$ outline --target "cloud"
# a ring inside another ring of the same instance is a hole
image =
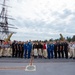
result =
[[[13,35],[12,40],[16,39],[19,40],[27,40],[32,39],[32,40],[36,39],[43,40],[52,38],[56,39],[54,38],[59,38],[59,34],[62,33],[65,37],[74,35],[75,33],[75,24],[74,26],[75,22],[75,1],[73,0],[11,0],[8,2],[9,6],[12,6],[12,8],[9,8],[8,13],[10,16],[11,14],[14,19],[15,17],[15,20],[14,21],[10,21],[10,23],[14,24],[18,29],[17,30],[11,29],[14,30],[16,33],[17,31],[17,33]]]

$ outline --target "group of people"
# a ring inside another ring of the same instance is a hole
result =
[[[34,41],[28,40],[30,41],[23,42],[19,41],[15,41],[11,42],[11,41],[8,42],[4,41],[0,41],[0,57],[7,56],[9,56],[15,58],[28,58],[28,59],[32,57],[30,56],[34,56],[34,58],[43,58],[47,59],[56,58],[67,58],[65,59],[71,58],[75,59],[75,42],[70,42],[70,43],[66,41]]]

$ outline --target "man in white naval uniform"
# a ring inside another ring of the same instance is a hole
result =
[[[74,41],[72,47],[74,48],[73,57],[74,60],[75,58],[75,43]]]

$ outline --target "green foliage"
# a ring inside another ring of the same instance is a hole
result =
[[[67,41],[69,42],[73,40],[72,39],[71,37],[67,37]]]
[[[72,40],[73,41],[75,41],[75,35],[73,35]]]

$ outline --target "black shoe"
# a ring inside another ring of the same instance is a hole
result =
[[[0,57],[1,59],[1,55]]]
[[[72,58],[75,59],[75,57]]]
[[[72,59],[72,57],[69,58]]]

